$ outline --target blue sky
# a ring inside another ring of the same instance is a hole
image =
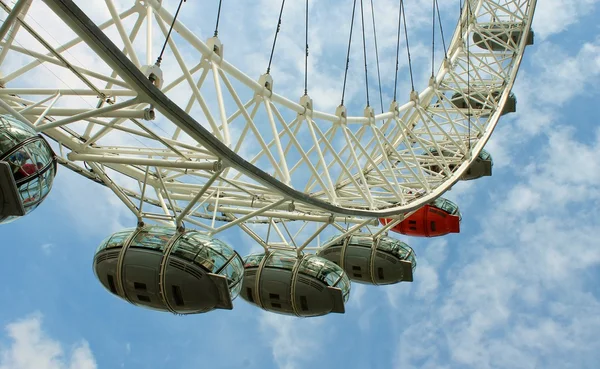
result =
[[[494,176],[455,186],[446,196],[459,204],[463,213],[462,234],[436,239],[400,238],[415,248],[419,260],[414,282],[385,287],[354,285],[346,314],[312,319],[300,319],[264,313],[237,298],[234,310],[182,317],[138,308],[113,297],[96,281],[91,268],[94,249],[109,233],[135,224],[124,207],[104,189],[60,168],[53,192],[41,207],[24,219],[0,227],[0,242],[4,252],[0,262],[4,278],[0,311],[0,369],[182,368],[187,367],[237,368],[596,368],[600,358],[600,291],[596,282],[600,277],[600,246],[600,132],[594,108],[600,95],[600,33],[597,0],[539,0],[534,27],[537,43],[528,49],[514,90],[518,98],[517,113],[504,116],[487,148],[495,158]],[[251,248],[250,241],[236,230],[228,234],[243,255]],[[294,74],[278,76],[284,81]]]

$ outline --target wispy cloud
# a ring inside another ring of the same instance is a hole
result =
[[[0,348],[0,369],[97,369],[96,362],[87,342],[82,341],[72,346],[67,355],[62,343],[48,336],[42,329],[42,315],[36,314],[14,322],[7,325],[5,329],[9,340],[9,344]]]
[[[514,179],[509,183],[485,183],[495,189],[485,198],[476,186],[470,196],[480,196],[476,206],[470,206],[470,219],[476,220],[479,230],[466,244],[449,244],[459,254],[438,267],[443,288],[438,291],[435,305],[420,312],[413,312],[404,323],[409,323],[398,339],[401,352],[397,359],[398,367],[441,367],[445,365],[477,368],[592,367],[597,358],[600,341],[593,332],[600,330],[600,301],[589,289],[592,283],[591,276],[600,263],[600,249],[595,247],[600,229],[600,213],[597,206],[600,196],[600,133],[588,117],[570,118],[562,109],[581,93],[581,88],[590,82],[589,76],[597,73],[598,43],[586,43],[572,56],[556,45],[544,44],[532,59],[561,55],[556,64],[546,64],[541,70],[531,72],[521,83],[527,102],[505,129],[518,132],[541,107],[552,126],[542,125],[539,130],[521,136],[519,140],[511,140],[504,136],[496,137],[496,144],[511,153],[527,144],[528,156],[513,156],[501,173]],[[581,126],[584,121],[590,122],[592,126]]]

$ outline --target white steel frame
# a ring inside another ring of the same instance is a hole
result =
[[[389,111],[378,115],[368,106],[362,116],[348,116],[344,105],[332,113],[314,110],[310,96],[302,96],[297,103],[276,93],[271,75],[263,75],[257,80],[246,75],[224,59],[223,46],[216,37],[203,42],[178,20],[173,26],[178,36],[169,39],[171,69],[177,67],[181,74],[167,76],[153,64],[152,40],[163,39],[174,17],[156,0],[136,0],[132,7],[119,14],[112,0],[105,0],[111,16],[106,22],[91,27],[70,0],[43,0],[78,36],[59,46],[44,38],[26,13],[38,0],[18,0],[12,7],[0,0],[0,7],[8,14],[0,29],[0,113],[10,113],[58,143],[59,163],[110,188],[141,221],[145,219],[180,226],[185,222],[213,235],[237,225],[264,247],[295,247],[300,251],[308,247],[328,227],[340,232],[339,238],[364,227],[377,225],[377,217],[394,217],[395,221],[374,232],[375,237],[396,224],[407,214],[440,196],[457,182],[487,142],[496,125],[513,86],[531,26],[536,0],[468,0],[447,51],[447,57],[424,92],[412,92],[406,105],[391,102]],[[23,82],[38,65],[48,65],[66,72],[77,81],[66,85],[36,87]],[[499,27],[508,35],[519,31],[519,42],[492,40],[506,46],[506,52],[491,51],[473,45],[472,36],[490,25]],[[89,69],[68,52],[75,47],[87,47],[106,64]],[[483,108],[459,109],[449,101],[456,93],[467,101],[477,100]],[[146,19],[156,22],[146,22],[145,59],[133,45]],[[202,58],[191,66],[181,54],[181,47],[192,48]],[[7,71],[7,58],[15,56],[28,57],[29,63]],[[115,26],[120,36],[121,50],[101,32]],[[22,32],[36,41],[38,47],[28,47],[16,41]],[[119,144],[122,135],[133,137],[137,144]],[[194,107],[203,113],[197,121],[190,115]],[[134,16],[133,28],[127,30],[123,23]],[[249,141],[259,149],[247,155]],[[186,93],[188,100],[181,100],[175,91]],[[431,150],[446,153],[444,157],[431,154]],[[442,169],[440,174],[430,170],[432,165]],[[307,223],[315,223],[315,230],[307,230]]]

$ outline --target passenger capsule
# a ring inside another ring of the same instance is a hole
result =
[[[484,149],[482,149],[479,154],[471,164],[468,169],[464,172],[460,179],[465,181],[477,179],[486,176],[491,176],[492,172],[493,162],[491,154]],[[435,164],[428,165],[429,170],[436,173],[441,173],[442,170],[440,166]],[[447,165],[452,172],[458,167],[454,164]],[[430,151],[433,156],[438,156],[438,151],[432,148]],[[446,153],[445,157],[446,156],[450,157],[450,153]]]
[[[421,237],[434,237],[446,235],[450,233],[460,233],[460,222],[462,219],[458,206],[449,200],[442,198],[438,198],[431,203],[423,206],[390,230],[406,235]],[[381,218],[380,221],[384,226],[393,221],[392,219]]]
[[[404,281],[413,282],[413,272],[416,267],[416,258],[413,250],[406,244],[389,236],[381,236],[374,241],[372,235],[360,233],[342,238],[320,250],[317,255],[326,259],[342,267],[352,281],[367,284],[380,285],[393,284]]]
[[[478,47],[492,51],[504,51],[515,48],[521,39],[523,30],[519,24],[494,24],[482,26],[480,31],[473,33],[473,41]],[[526,45],[533,45],[534,41],[534,34],[533,30],[530,30],[527,36]]]
[[[477,179],[486,176],[491,176],[492,174],[493,161],[491,156],[486,150],[482,149],[479,154],[471,164],[465,173],[459,178],[464,181]]]
[[[345,272],[340,267],[328,260],[314,255],[304,255],[299,258],[294,251],[278,251],[250,255],[245,258],[245,269],[243,285],[241,293],[242,298],[252,304],[271,312],[306,317],[324,315],[330,313],[345,313],[344,303],[349,299],[350,282]]]
[[[0,223],[8,223],[31,212],[39,206],[50,192],[57,169],[56,157],[46,140],[35,132],[32,128],[9,115],[0,115]]]
[[[180,314],[190,314],[207,312],[216,309],[233,309],[232,300],[238,295],[242,285],[243,271],[243,260],[231,247],[220,241],[203,235],[196,231],[178,232],[175,228],[158,226],[146,226],[135,229],[128,229],[114,234],[104,241],[97,250],[94,260],[94,270],[97,277],[105,288],[115,295],[135,305]]]
[[[450,102],[459,109],[467,110],[469,109],[476,110],[480,110],[491,107],[491,103],[485,104],[482,97],[478,96],[467,97],[462,94],[457,92],[451,97]],[[507,99],[500,115],[502,116],[507,114],[516,112],[517,98],[511,91]],[[494,99],[494,105],[500,96],[500,92],[496,91],[491,94],[491,98]],[[490,115],[484,112],[481,117],[487,117]],[[466,111],[465,115],[473,115],[467,111]]]

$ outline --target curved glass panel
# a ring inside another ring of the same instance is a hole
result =
[[[223,256],[227,260],[231,258],[234,254],[234,253],[233,249],[223,242],[217,239],[212,239],[211,242],[211,249]]]
[[[231,292],[232,298],[235,298],[240,292],[242,287],[243,271],[244,270],[242,261],[240,256],[236,254],[232,260],[229,263],[219,274],[224,275],[227,277],[229,287]]]
[[[307,255],[302,261],[299,269],[299,273],[316,278],[329,286],[334,286],[340,288],[344,296],[344,301],[347,301],[349,294],[350,286],[350,282],[346,274],[341,267],[326,259],[313,255]]]
[[[17,185],[19,196],[25,210],[26,215],[36,209],[49,193],[55,176],[54,154],[46,141],[35,132],[32,128],[8,115],[0,115],[0,159],[7,162],[10,166],[13,177]],[[10,217],[2,222],[6,223],[12,221],[18,217]],[[23,145],[23,141],[34,138],[29,142]]]
[[[379,243],[378,250],[386,252],[401,260],[409,260],[412,264],[412,268],[415,269],[416,267],[416,259],[415,254],[412,248],[405,243],[399,240],[389,237],[382,237]]]
[[[312,277],[317,278],[318,275],[321,268],[322,268],[322,264],[317,264],[312,261],[313,255],[307,255],[301,262],[299,268],[299,273],[302,274]]]
[[[214,263],[211,258],[211,255],[209,251],[208,247],[206,247],[202,243],[202,245],[198,250],[194,259],[192,260],[197,264],[203,266],[207,271],[212,272],[214,268]]]
[[[482,160],[488,161],[488,159],[493,167],[493,160],[491,154],[484,149],[482,149],[478,157]]]
[[[213,249],[211,244],[210,247],[206,247],[201,251],[199,255],[196,259],[196,262],[199,262],[207,267],[213,273],[217,271],[223,267],[227,261],[225,257],[217,252]],[[205,258],[202,261],[201,257]],[[210,267],[207,266],[210,265]]]
[[[97,253],[102,250],[105,249],[108,243],[112,236],[113,235],[109,236],[102,241],[98,247],[97,246],[96,253]]]
[[[158,226],[152,226],[144,228],[135,236],[130,245],[130,247],[137,247],[158,250],[163,251],[173,236],[176,232],[175,228],[162,227]]]
[[[9,115],[0,115],[0,156],[9,151],[21,142],[29,138],[37,136],[37,133],[30,127]]]
[[[456,215],[459,213],[459,209],[457,205],[451,201],[440,197],[435,200],[432,204],[434,206],[452,215]]]
[[[134,228],[130,228],[116,233],[112,235],[105,245],[105,248],[118,248],[123,247],[124,244],[126,240],[135,230]]]
[[[268,267],[277,268],[281,269],[292,270],[298,258],[296,252],[280,251],[275,251],[269,255],[269,258],[264,266]]]
[[[252,254],[247,256],[244,261],[244,267],[247,268],[254,267],[258,267],[265,256],[265,254],[263,253],[259,253],[257,254]]]
[[[340,288],[342,291],[344,302],[347,302],[349,298],[349,295],[351,287],[350,281],[347,275],[344,273],[338,283],[335,287]]]
[[[350,241],[349,239],[349,244],[351,244],[354,246],[359,246],[371,248],[373,244],[373,238],[367,235],[352,235]]]
[[[203,246],[203,243],[198,242],[189,234],[184,234],[176,240],[172,250],[172,254],[182,258],[189,261],[194,261],[199,251]]]

